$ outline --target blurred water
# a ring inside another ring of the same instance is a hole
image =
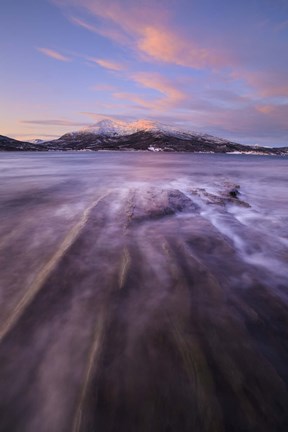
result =
[[[134,431],[286,431],[288,427],[288,325],[287,301],[288,287],[288,159],[277,157],[196,154],[84,152],[80,153],[1,153],[0,165],[0,431]],[[236,198],[230,191],[240,192]]]

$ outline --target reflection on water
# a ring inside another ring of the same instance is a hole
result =
[[[53,153],[47,154],[2,154],[0,165],[0,432],[84,432],[88,431],[121,432],[153,432],[288,431],[288,203],[287,196],[288,158],[221,155],[123,153]]]

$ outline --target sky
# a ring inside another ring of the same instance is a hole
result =
[[[57,138],[65,133],[87,127],[103,119],[129,120],[146,119],[207,133],[246,144],[256,144],[268,146],[288,146],[288,0],[24,0],[0,0],[0,134],[24,140],[36,138],[48,139]]]

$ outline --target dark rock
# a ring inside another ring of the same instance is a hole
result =
[[[239,195],[239,190],[235,188],[236,189],[231,189],[233,190],[229,191],[229,195],[232,197],[237,199]]]

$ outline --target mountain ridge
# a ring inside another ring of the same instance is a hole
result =
[[[278,148],[242,145],[226,139],[215,137],[211,135],[176,128],[172,126],[159,123],[148,120],[138,120],[134,122],[128,122],[107,120],[103,120],[88,128],[77,131],[66,133],[57,139],[49,141],[36,140],[32,143],[30,142],[18,141],[14,139],[0,135],[0,151],[98,151],[102,150],[121,151],[185,152],[210,153],[221,153],[271,155],[288,155],[288,147],[282,147]]]
[[[128,136],[138,132],[149,132],[157,134],[161,133],[165,135],[178,137],[184,139],[191,139],[191,137],[209,137],[218,142],[226,142],[227,140],[213,136],[208,134],[182,128],[169,125],[155,121],[142,119],[140,120],[130,122],[126,122],[118,120],[114,120],[106,119],[107,120],[102,120],[88,128],[84,128],[79,131],[70,132],[73,136],[84,133],[89,133],[106,136]]]

